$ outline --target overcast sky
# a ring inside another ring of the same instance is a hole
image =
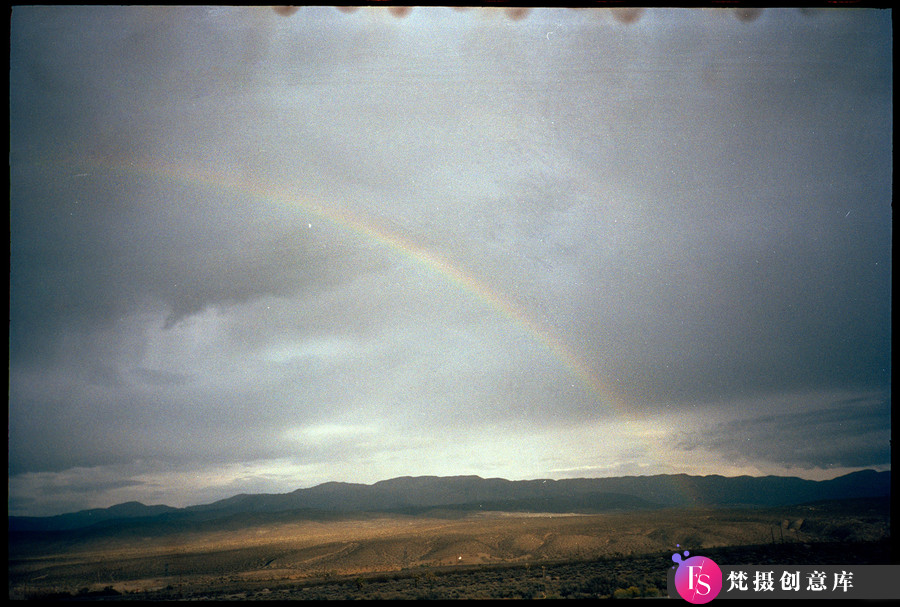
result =
[[[614,16],[608,9],[527,11],[415,8],[400,17],[382,9],[303,8],[286,15],[270,8],[19,7],[12,10],[10,90],[10,223],[9,514],[45,515],[130,501],[185,506],[248,492],[285,492],[331,480],[368,483],[403,475],[476,475],[514,479],[594,477],[659,473],[785,475],[824,480],[856,469],[890,467],[892,13],[884,10],[653,10]]]

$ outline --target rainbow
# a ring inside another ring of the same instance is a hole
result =
[[[264,184],[247,179],[240,179],[202,167],[149,160],[120,162],[94,159],[64,163],[77,166],[74,173],[83,174],[96,170],[111,171],[173,181],[184,185],[205,187],[265,201],[269,204],[298,207],[336,226],[393,251],[411,260],[472,296],[520,328],[565,367],[584,389],[603,406],[613,405],[620,400],[615,390],[601,380],[588,363],[580,357],[554,331],[538,322],[523,309],[473,275],[435,252],[424,249],[400,235],[384,228],[369,218],[336,205],[325,205],[271,183]]]

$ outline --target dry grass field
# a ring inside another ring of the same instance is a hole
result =
[[[553,596],[612,595],[618,583],[634,585],[619,572],[616,583],[600,584],[597,574],[565,572],[568,566],[590,567],[592,563],[632,563],[633,573],[642,568],[657,584],[644,580],[643,589],[652,596],[654,587],[663,593],[668,557],[677,549],[697,552],[730,546],[790,546],[800,548],[827,543],[884,545],[890,534],[887,501],[853,506],[788,507],[773,509],[668,510],[602,514],[548,514],[485,512],[465,514],[398,515],[362,514],[316,520],[288,514],[196,525],[188,528],[146,525],[88,533],[9,537],[9,598],[57,597],[166,598],[324,598],[346,598],[327,593],[399,598],[471,598],[475,579],[489,571],[518,581],[511,586],[494,581],[480,596],[542,596],[551,588]],[[870,557],[888,562],[888,553],[869,550]],[[582,586],[566,586],[567,576],[584,580]],[[400,585],[401,590],[385,588],[377,591],[378,584]],[[816,564],[815,555],[806,553],[810,564]]]

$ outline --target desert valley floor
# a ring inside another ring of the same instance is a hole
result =
[[[462,513],[436,511],[421,515],[288,513],[252,515],[182,526],[148,523],[64,533],[11,534],[9,548],[9,597],[181,599],[190,598],[241,599],[280,598],[518,598],[611,596],[618,592],[649,596],[665,592],[666,571],[676,549],[708,554],[728,549],[723,562],[742,563],[790,561],[809,564],[891,563],[889,500],[856,500],[824,504],[762,509],[687,509],[597,514],[557,514],[488,512]]]

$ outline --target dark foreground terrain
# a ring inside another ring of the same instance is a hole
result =
[[[665,595],[667,570],[676,549],[709,556],[721,564],[891,564],[888,499],[872,499],[772,508],[692,509],[576,515],[488,512],[469,514],[431,512],[427,515],[352,514],[320,518],[292,513],[229,520],[186,528],[140,525],[56,533],[11,533],[9,550],[9,597],[14,599],[117,600],[411,599],[648,597]]]
[[[346,576],[297,583],[263,582],[224,584],[220,587],[195,587],[186,582],[155,591],[121,593],[112,588],[51,595],[32,595],[28,598],[76,601],[85,600],[128,600],[151,601],[187,600],[409,600],[438,599],[649,598],[666,596],[666,567],[671,566],[671,553],[598,559],[580,562],[469,566],[454,568],[426,568],[393,573]],[[890,559],[888,541],[863,543],[779,544],[708,549],[702,553],[723,564],[881,564]]]

